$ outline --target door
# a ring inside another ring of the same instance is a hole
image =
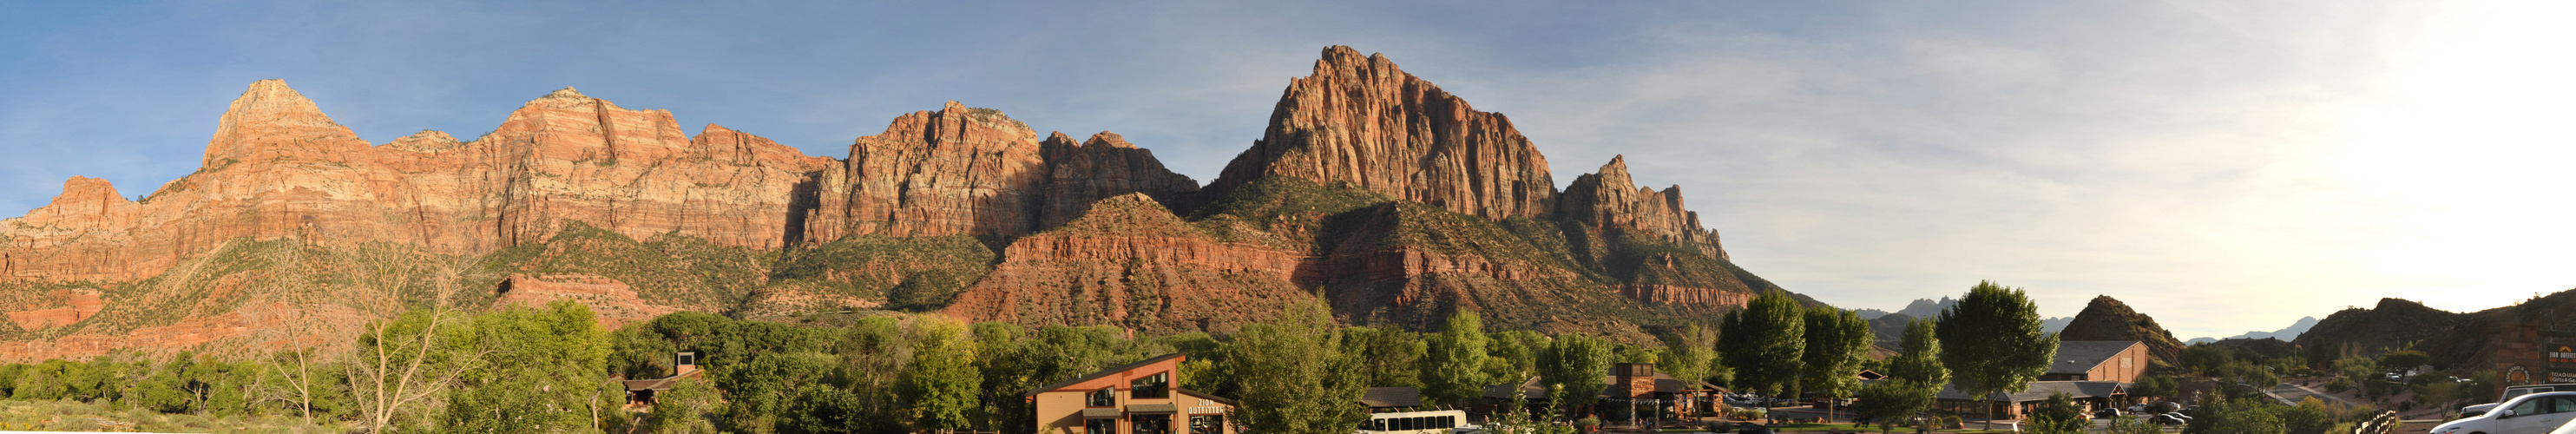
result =
[[[2563,425],[2572,418],[2576,418],[2576,398],[2560,396],[2529,397],[2509,408],[2516,414],[2513,418],[2499,420],[2497,434],[2545,434]]]
[[[2576,397],[2564,396],[2546,397],[2547,401],[2544,405],[2546,413],[2534,418],[2535,425],[2532,429],[2525,431],[2537,434],[2546,433],[2566,424],[2570,419],[2576,419]]]

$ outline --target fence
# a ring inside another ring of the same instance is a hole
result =
[[[2394,431],[2402,424],[2402,420],[2398,417],[2396,411],[2385,411],[2374,417],[2355,426],[2351,434],[2386,434]]]

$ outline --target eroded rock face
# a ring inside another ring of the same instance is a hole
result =
[[[1452,211],[1495,219],[1547,214],[1556,192],[1544,156],[1501,115],[1473,110],[1465,101],[1403,71],[1382,55],[1364,56],[1347,46],[1327,47],[1310,76],[1293,80],[1277,105],[1262,139],[1231,161],[1209,188],[1211,197],[1220,197],[1245,183],[1265,176],[1294,176],[1325,183],[1344,182],[1399,198],[1432,204]]]
[[[498,304],[520,306],[541,309],[558,300],[569,300],[583,305],[592,310],[600,327],[612,330],[629,323],[645,321],[658,316],[683,310],[677,308],[652,304],[641,300],[630,286],[612,279],[590,275],[557,275],[533,276],[514,274],[503,281],[498,289]]]
[[[1013,241],[997,269],[964,293],[944,312],[961,318],[1029,324],[1102,324],[1161,331],[1206,330],[1222,332],[1272,317],[1288,303],[1313,298],[1287,281],[1302,256],[1261,245],[1222,242],[1190,225],[1144,194],[1133,193],[1096,202],[1081,216],[1056,229]]]
[[[1055,133],[1041,143],[1051,174],[1046,192],[1047,198],[1039,220],[1039,228],[1056,227],[1082,214],[1093,202],[1130,193],[1143,193],[1175,210],[1187,210],[1196,207],[1198,183],[1189,177],[1168,170],[1148,150],[1136,147],[1114,133],[1104,131],[1078,143],[1063,133]]]
[[[2105,295],[2093,299],[2084,310],[2074,317],[2071,323],[2059,333],[2059,339],[2067,341],[2139,341],[2145,344],[2152,357],[2178,366],[2184,346],[2151,318],[2133,310],[2120,301]]]
[[[827,209],[838,204],[842,210],[835,220],[851,235],[928,236],[964,234],[995,239],[1020,236],[1035,230],[1049,175],[1037,135],[1024,125],[992,109],[968,108],[951,100],[942,110],[918,112],[899,117],[881,134],[859,138],[852,147],[844,175],[835,180],[849,184],[845,201],[824,204]]]
[[[1694,250],[1711,257],[1728,259],[1719,243],[1717,232],[1702,228],[1695,213],[1685,209],[1679,186],[1673,186],[1661,191],[1634,186],[1624,162],[1624,156],[1618,156],[1600,168],[1598,172],[1577,177],[1558,199],[1556,215],[1590,229],[1620,236],[1641,237]]]

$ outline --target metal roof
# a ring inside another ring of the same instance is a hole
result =
[[[1024,395],[1033,395],[1054,390],[1117,373],[1128,371],[1162,361],[1182,357],[1184,353],[1171,353],[1124,365],[1113,367],[1094,373],[1038,387],[1025,392]]]
[[[2049,374],[2084,374],[2114,358],[2128,349],[2143,344],[2137,341],[2060,341],[2055,359],[2050,366]]]

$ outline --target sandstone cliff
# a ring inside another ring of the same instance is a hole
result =
[[[1133,193],[1093,203],[1080,217],[1052,230],[1016,240],[1003,255],[1006,259],[993,272],[962,295],[947,311],[959,317],[1029,324],[1115,325],[1126,328],[1162,331],[1231,331],[1246,323],[1267,320],[1292,302],[1313,299],[1288,281],[1301,256],[1262,245],[1222,241],[1178,217],[1145,194]]]
[[[1326,183],[1343,182],[1400,199],[1422,202],[1465,214],[1491,218],[1538,216],[1548,212],[1556,191],[1544,156],[1500,114],[1476,111],[1463,100],[1400,69],[1383,55],[1364,56],[1348,46],[1327,47],[1310,76],[1293,80],[1275,108],[1263,137],[1229,163],[1208,189],[1218,197],[1257,179],[1273,176],[1293,176]]]
[[[2071,323],[2058,334],[2059,340],[2074,341],[2138,341],[2144,343],[2152,357],[2169,365],[2178,366],[2184,346],[2150,317],[2133,310],[2124,303],[2105,295],[2093,299],[2084,310],[2074,317]]]

